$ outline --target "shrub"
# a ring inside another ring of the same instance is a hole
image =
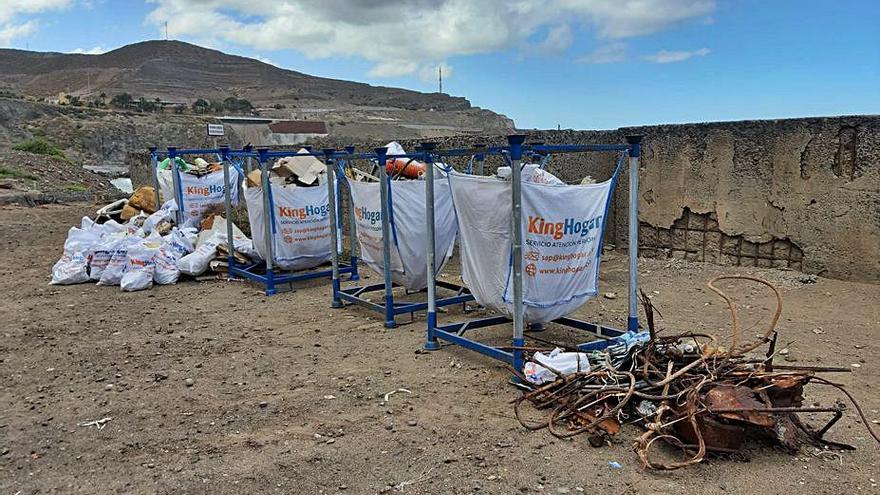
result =
[[[70,161],[61,150],[47,140],[41,137],[35,137],[18,143],[13,146],[13,150],[28,152],[36,154],[54,156],[70,163]]]
[[[0,167],[0,179],[15,179],[34,180],[38,179],[36,177],[30,174],[18,170]]]

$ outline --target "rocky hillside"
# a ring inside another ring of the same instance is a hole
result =
[[[277,111],[263,110],[279,118],[318,118],[332,122],[377,124],[386,126],[390,123],[411,131],[432,127],[453,132],[458,128],[468,132],[493,129],[511,129],[514,123],[502,115],[473,107],[467,99],[439,93],[422,93],[405,89],[373,86],[366,84],[318,77],[273,66],[254,59],[232,55],[178,41],[148,41],[130,45],[99,55],[48,53],[8,49],[0,49],[0,89],[31,97],[53,98],[61,92],[92,100],[102,93],[108,97],[125,92],[135,96],[190,104],[200,98],[222,100],[231,96],[247,99],[257,107],[283,107]]]

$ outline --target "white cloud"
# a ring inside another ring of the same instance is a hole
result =
[[[3,0],[0,4],[0,24],[6,24],[16,16],[21,14],[30,15],[37,14],[51,10],[58,10],[66,8],[72,5],[73,0]]]
[[[96,46],[92,48],[87,50],[82,48],[77,48],[70,52],[74,54],[80,54],[97,55],[102,54],[109,51],[101,46]]]
[[[13,40],[29,34],[36,30],[37,25],[35,21],[28,21],[19,25],[11,24],[0,25],[0,47],[9,46]]]
[[[716,9],[714,0],[345,0],[147,0],[155,6],[146,19],[161,32],[167,20],[170,37],[241,45],[257,50],[295,50],[311,58],[360,57],[376,64],[367,74],[371,77],[416,76],[450,57],[488,53],[514,48],[524,48],[526,53],[564,51],[574,42],[574,30],[592,31],[598,39],[617,40],[666,30],[683,21],[707,16]],[[547,36],[530,46],[529,40],[546,30]]]
[[[701,48],[701,49],[690,51],[672,51],[662,50],[654,54],[646,56],[645,59],[655,63],[672,63],[684,61],[694,57],[700,57],[708,55],[711,51],[707,48]]]
[[[14,39],[29,35],[35,31],[38,25],[34,19],[22,20],[16,18],[24,15],[33,15],[52,10],[60,10],[68,7],[74,2],[71,0],[0,0],[0,47],[10,46]]]
[[[442,68],[442,76],[444,80],[451,78],[454,72],[453,67],[445,63],[441,63],[439,64],[424,64],[419,71],[419,79],[424,82],[437,84],[440,73],[440,69]]]
[[[529,54],[544,55],[553,55],[561,53],[571,46],[574,41],[574,37],[570,25],[564,24],[550,28],[545,38],[536,44],[527,48],[526,52]]]
[[[598,64],[604,64],[624,61],[626,54],[627,45],[622,42],[616,42],[605,45],[599,47],[591,53],[580,58],[579,62]]]

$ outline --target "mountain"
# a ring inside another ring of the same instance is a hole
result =
[[[513,122],[504,116],[472,106],[467,99],[439,93],[428,93],[318,77],[273,66],[254,59],[229,54],[178,41],[147,41],[130,45],[99,55],[48,53],[0,48],[0,89],[31,97],[54,98],[61,92],[92,100],[102,93],[109,97],[124,92],[140,97],[191,104],[198,98],[220,100],[233,96],[249,100],[255,107],[266,107],[261,113],[278,118],[320,119],[332,124],[355,124],[352,134],[358,134],[359,125],[396,127],[413,131],[432,128],[440,133],[504,131],[513,128]]]

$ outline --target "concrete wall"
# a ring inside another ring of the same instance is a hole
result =
[[[835,278],[880,283],[880,116],[839,117],[654,126],[604,131],[529,131],[529,141],[573,144],[623,142],[626,134],[644,134],[644,147],[640,175],[640,244],[645,255],[674,257],[724,264],[770,267],[785,267]],[[586,174],[603,181],[613,172],[614,156],[608,153],[559,155],[550,162],[549,169],[568,182],[580,181]],[[625,246],[627,178],[623,173],[616,194],[606,240]],[[441,148],[467,146],[475,143],[504,144],[503,136],[483,137],[466,136],[438,139]],[[359,150],[371,149],[380,143],[336,142],[329,137],[313,143],[316,147],[358,145]],[[418,142],[401,141],[405,148],[412,149]]]

